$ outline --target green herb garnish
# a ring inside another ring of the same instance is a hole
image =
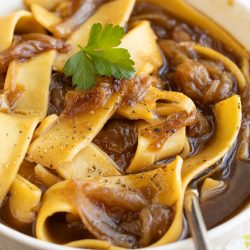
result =
[[[125,32],[123,28],[119,26],[114,26],[110,24],[104,27],[99,23],[93,25],[90,34],[87,46],[83,48],[79,45],[80,51],[73,55],[66,63],[64,67],[64,73],[68,76],[72,76],[72,84],[79,90],[83,90],[91,88],[95,85],[95,76],[112,76],[119,80],[122,79],[129,79],[134,76],[135,70],[133,66],[134,64],[128,51],[128,50],[121,48],[115,48],[121,44],[121,40],[125,34]]]

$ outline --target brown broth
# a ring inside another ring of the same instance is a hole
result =
[[[6,78],[5,74],[0,74],[0,91],[3,90],[4,88],[5,76]],[[1,93],[2,92],[0,92],[0,93]]]
[[[249,183],[250,177],[250,166],[249,162],[235,160],[227,165],[212,176],[212,178],[216,178],[218,180],[224,180],[226,185],[226,190],[210,199],[201,203],[201,207],[207,227],[212,228],[215,226],[224,222],[228,219],[240,212],[244,205],[249,202],[250,198],[250,187]]]
[[[49,99],[48,115],[55,114],[59,115],[61,114],[65,107],[65,94],[69,91],[73,89],[71,82],[71,78],[67,77],[63,74],[58,72],[53,72],[51,78]]]
[[[225,47],[219,40],[215,38],[210,36],[206,30],[202,30],[197,26],[191,25],[181,20],[157,5],[142,1],[137,2],[132,15],[131,21],[140,20],[139,16],[144,16],[143,19],[147,19],[151,22],[152,27],[157,35],[158,39],[170,39],[179,42],[193,41],[205,46],[210,47],[216,50],[222,54],[225,55],[235,62],[237,62],[239,57],[232,52],[231,48]],[[164,16],[165,21],[163,21],[158,18],[157,19],[147,18],[146,14],[150,14],[152,13],[158,16]],[[177,35],[179,32],[179,36]]]
[[[26,160],[24,160],[19,169],[18,174],[20,175],[32,183],[37,186],[43,191],[45,191],[47,189],[37,178],[35,174],[34,167],[37,165],[34,163],[30,162]]]
[[[75,220],[71,222],[67,222],[65,213],[57,213],[49,218],[46,223],[47,223],[47,227],[50,235],[53,239],[54,242],[58,244],[65,244],[70,242],[73,241],[86,238],[87,239],[93,239],[94,237],[87,230],[80,221],[81,220]]]
[[[25,234],[30,236],[34,236],[33,231],[33,223],[23,223],[14,218],[11,212],[9,204],[9,196],[7,196],[0,209],[0,222],[6,225],[7,226],[12,228]]]
[[[112,119],[107,123],[101,131],[95,138],[93,141],[95,143],[111,157],[118,165],[122,171],[128,166],[131,160],[134,155],[137,145],[137,133],[136,128],[133,121],[118,119]]]
[[[223,161],[210,168],[200,176],[211,173],[211,178],[218,180],[223,180],[226,184],[226,189],[221,193],[208,200],[200,202],[202,211],[208,228],[211,228],[225,221],[239,212],[242,208],[250,199],[250,190],[249,186],[250,174],[250,163],[242,161],[236,160],[235,151],[238,145],[236,145],[227,155]],[[195,26],[190,25],[174,17],[159,7],[142,1],[136,4],[130,23],[141,18],[148,18],[159,39],[172,39],[176,41],[194,41],[214,49],[227,56],[235,62],[238,63],[238,57],[216,39],[211,37],[207,32]],[[137,144],[137,133],[134,122],[116,119],[109,121],[93,141],[101,148],[124,170],[129,164],[134,154]],[[62,244],[74,240],[93,237],[78,220],[70,223],[66,221],[65,214],[57,214],[49,218],[47,224],[48,228],[55,242]],[[65,106],[65,94],[74,88],[71,85],[71,79],[66,77],[62,74],[55,72],[52,75],[52,79],[50,87],[50,98],[48,114],[61,114]],[[190,156],[197,154],[201,151],[212,136],[215,129],[215,122],[212,111],[212,106],[203,106],[198,103],[196,103],[202,114],[209,120],[211,127],[211,132],[205,136],[195,137],[189,137],[192,150]],[[35,224],[21,225],[11,216],[8,205],[8,201],[9,197],[7,197],[0,211],[0,219],[3,223],[20,231],[26,234],[34,236],[33,228]],[[34,174],[34,165],[24,161],[25,167],[21,167],[19,173],[20,174],[44,190],[46,189],[36,178]],[[160,71],[161,78],[165,81],[166,90],[175,90],[178,88],[172,83],[170,83],[167,76],[173,70],[166,57],[164,66]],[[199,178],[191,184],[199,189],[200,185]],[[0,74],[0,91],[3,84],[3,78]],[[164,16],[163,21],[156,16]],[[215,168],[219,168],[215,173],[211,170]],[[166,163],[171,159],[166,159]],[[150,16],[153,12],[154,16]]]

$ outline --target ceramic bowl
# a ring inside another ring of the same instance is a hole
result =
[[[197,9],[219,24],[241,43],[245,47],[250,51],[250,40],[248,34],[250,30],[250,1],[248,0],[200,0],[185,0],[190,4]],[[221,225],[216,227],[209,231],[209,236],[215,249],[222,250],[240,250],[249,249],[250,241],[250,207],[248,206],[240,213],[233,218]],[[75,250],[75,248],[66,247],[41,241],[25,235],[10,228],[0,223],[0,250]],[[165,246],[146,248],[148,250],[191,250],[195,249],[192,239],[188,239],[170,244]],[[0,0],[0,15],[4,15],[22,8],[22,0]],[[228,5],[230,1],[232,4]]]

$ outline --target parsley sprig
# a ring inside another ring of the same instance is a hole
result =
[[[119,80],[122,79],[129,79],[134,76],[135,73],[134,64],[129,53],[127,49],[121,48],[115,48],[121,44],[121,40],[125,34],[125,32],[123,28],[119,26],[114,26],[111,24],[107,25],[104,27],[99,23],[92,25],[87,46],[83,48],[79,45],[80,51],[73,55],[66,63],[64,67],[64,73],[68,76],[72,76],[72,84],[79,90],[83,90],[91,88],[95,85],[95,80],[96,76],[112,76]]]

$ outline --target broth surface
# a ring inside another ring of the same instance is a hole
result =
[[[225,189],[218,194],[207,200],[200,202],[205,221],[209,229],[225,221],[239,212],[242,208],[250,199],[250,190],[249,186],[250,174],[250,162],[237,160],[236,153],[239,143],[236,143],[234,148],[224,157],[223,162],[219,162],[210,168],[211,174],[207,171],[203,174],[217,180],[225,181]],[[128,28],[135,21],[146,19],[150,21],[153,28],[158,37],[159,42],[162,40],[172,40],[178,42],[197,42],[205,46],[213,48],[237,63],[239,58],[215,38],[211,37],[207,32],[176,18],[159,7],[142,1],[141,3],[137,3],[129,23]],[[115,117],[108,122],[93,141],[116,162],[122,172],[127,168],[135,152],[137,143],[137,131],[134,122],[120,119]],[[203,128],[191,127],[188,131],[188,137],[191,148],[190,156],[194,155],[201,151],[212,136],[216,128],[215,121],[212,109],[212,104],[206,105],[193,97],[193,99],[198,108],[201,115],[204,119]],[[82,225],[78,220],[67,223],[64,214],[58,214],[49,219],[48,225],[49,229],[58,243],[64,243],[83,238],[94,238]],[[53,72],[50,88],[50,98],[48,114],[61,114],[65,107],[65,96],[67,92],[72,90],[71,79],[57,72]],[[19,225],[10,215],[8,202],[10,197],[7,197],[3,206],[0,211],[0,215],[1,221],[9,226],[29,235],[34,235],[33,228],[35,224],[27,224]],[[176,67],[169,58],[165,57],[165,64],[159,73],[163,82],[163,88],[167,90],[181,91],[180,86],[177,86],[173,77]],[[43,191],[46,189],[35,177],[34,170],[34,165],[30,163],[29,171],[24,172],[21,167],[19,174],[23,176],[33,183],[41,187]],[[191,184],[199,189],[201,184],[198,179]],[[3,78],[0,74],[0,92],[3,86]],[[250,118],[246,114],[244,122],[248,122]],[[243,103],[245,113],[249,107]],[[232,91],[238,93],[237,88],[233,88]],[[244,103],[249,101],[243,98]],[[56,232],[53,230],[57,224]],[[198,58],[202,60],[206,60],[206,58]],[[166,158],[166,162],[170,160]]]

